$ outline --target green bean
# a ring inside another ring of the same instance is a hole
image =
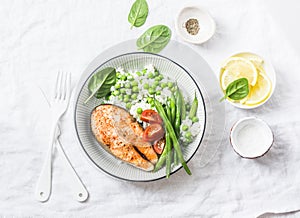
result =
[[[174,152],[173,159],[175,160],[173,161],[175,166],[177,166],[179,161],[178,158],[177,152]]]
[[[187,173],[187,174],[191,175],[191,172],[186,163],[183,156],[180,146],[178,141],[174,130],[171,123],[170,122],[166,115],[162,106],[160,102],[154,99],[155,106],[159,114],[163,120],[166,128],[166,130],[170,135],[171,140],[176,153],[180,162]]]
[[[178,86],[177,89],[175,93],[176,102],[176,106],[175,123],[174,127],[177,137],[179,137],[180,133],[181,117],[181,113],[182,103],[181,99],[182,101],[180,94]]]
[[[171,120],[171,111],[169,106],[166,106],[166,111],[167,109],[166,113],[169,120]]]
[[[195,96],[189,113],[189,118],[191,119],[196,116],[198,105],[198,100],[196,95],[196,91],[195,94]]]
[[[154,172],[156,172],[160,169],[161,169],[164,164],[166,161],[167,156],[167,152],[166,145],[165,147],[160,157],[159,157],[158,161],[155,165],[154,170]]]
[[[178,87],[179,94],[181,99],[181,120],[185,120],[186,116],[186,109],[184,97],[182,93]]]
[[[175,126],[176,110],[176,104],[174,95],[172,93],[170,100],[170,104],[171,116],[171,120],[170,120],[173,126]]]
[[[172,149],[172,148],[170,136],[168,132],[167,131],[165,135],[166,139],[166,142],[165,147],[166,145],[165,149],[167,150],[166,153],[167,151],[166,158],[166,178],[169,178],[170,176],[171,170],[172,152],[171,153]]]

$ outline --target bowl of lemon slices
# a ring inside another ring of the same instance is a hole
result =
[[[260,56],[256,54],[248,52],[242,52],[231,56],[223,62],[220,72],[220,84],[221,88],[224,93],[224,96],[221,100],[225,99],[233,105],[240,108],[246,109],[250,109],[258,107],[262,105],[268,101],[272,95],[274,91],[276,83],[276,75],[273,67],[271,63]]]

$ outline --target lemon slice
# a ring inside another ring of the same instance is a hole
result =
[[[247,52],[243,53],[240,53],[233,56],[234,57],[239,57],[244,58],[250,61],[254,64],[256,68],[261,68],[264,63],[264,60],[259,56],[255,54]]]
[[[252,62],[244,58],[238,57],[230,57],[224,64],[222,68],[221,69],[221,85],[224,91],[225,89],[226,91],[226,87],[232,82],[240,78],[247,78],[250,85],[253,86],[256,84],[257,78],[257,74],[258,74],[255,66]]]
[[[255,86],[251,88],[249,95],[247,97],[246,101],[243,102],[245,105],[252,106],[259,104],[266,100],[270,94],[272,89],[272,85],[270,80],[267,75],[263,73],[259,73],[258,75],[257,82]]]

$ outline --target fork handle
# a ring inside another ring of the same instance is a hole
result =
[[[52,158],[53,146],[55,135],[56,128],[58,120],[58,119],[54,121],[53,120],[51,128],[50,141],[45,161],[44,161],[42,170],[36,187],[35,196],[38,201],[42,202],[46,202],[49,198],[51,194],[52,178]]]
[[[75,170],[72,166],[68,158],[65,153],[61,144],[59,140],[57,139],[55,143],[56,147],[61,155],[62,157],[62,159],[65,165],[68,169],[70,178],[69,182],[75,199],[80,202],[84,202],[88,197],[89,195],[85,187],[80,179],[77,174]]]

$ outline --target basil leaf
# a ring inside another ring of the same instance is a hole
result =
[[[148,5],[146,1],[147,0],[136,0],[132,6],[130,11],[128,15],[128,21],[131,25],[131,29],[133,26],[138,27],[142,26],[145,22],[148,15]]]
[[[115,68],[109,67],[104,69],[103,69],[94,74],[90,79],[88,84],[88,88],[91,93],[90,95],[85,102],[86,103],[94,96],[97,98],[101,98],[107,95],[110,91],[111,86],[113,86],[116,82],[116,72]]]
[[[221,101],[227,98],[227,97],[234,100],[240,100],[246,97],[249,93],[249,88],[248,79],[246,78],[241,78],[232,82],[228,85],[226,89],[225,96],[221,99],[219,100]]]
[[[141,49],[146,52],[157,53],[161,51],[168,43],[170,41],[171,35],[171,31],[167,26],[163,25],[158,25],[151,27],[142,34],[138,39],[136,43],[138,49]]]

